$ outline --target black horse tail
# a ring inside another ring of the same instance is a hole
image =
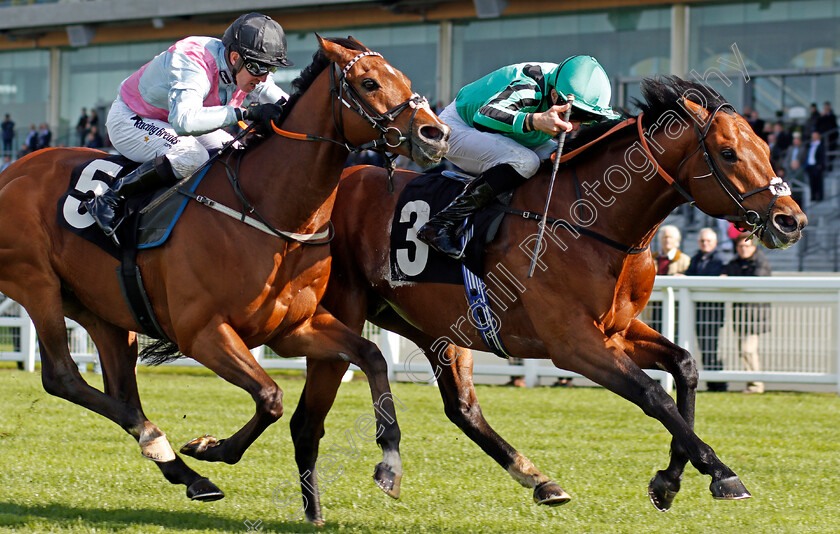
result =
[[[156,339],[144,347],[140,353],[140,358],[146,365],[156,366],[173,361],[185,356],[180,352],[176,343],[166,339]]]

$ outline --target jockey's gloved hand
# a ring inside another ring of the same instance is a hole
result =
[[[242,119],[256,124],[256,128],[259,133],[265,134],[269,134],[273,131],[271,125],[272,119],[276,125],[279,125],[280,118],[283,112],[283,105],[286,101],[282,99],[275,103],[267,103],[265,104],[253,103],[243,110],[242,115]]]

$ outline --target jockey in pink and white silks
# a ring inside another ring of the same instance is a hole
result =
[[[288,93],[275,85],[269,74],[279,67],[293,66],[286,58],[286,39],[282,27],[268,16],[251,13],[239,17],[225,32],[221,40],[210,37],[189,37],[175,43],[122,82],[119,93],[108,114],[106,125],[112,145],[127,158],[142,163],[139,168],[117,181],[112,187],[85,204],[90,214],[107,235],[112,236],[122,218],[122,208],[126,198],[161,186],[170,185],[191,174],[209,159],[208,150],[219,149],[234,138],[222,128],[234,125],[240,120],[256,121],[263,130],[270,130],[270,120],[280,115]],[[246,95],[252,106],[242,108]]]

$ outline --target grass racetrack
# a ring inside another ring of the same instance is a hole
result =
[[[714,501],[708,490],[710,479],[689,466],[671,512],[658,513],[647,499],[647,484],[656,470],[667,466],[670,437],[661,425],[624,400],[600,388],[526,389],[485,386],[477,388],[485,415],[497,431],[572,495],[572,501],[555,509],[534,505],[530,494],[445,418],[437,388],[396,382],[392,392],[407,408],[400,413],[404,475],[400,500],[392,500],[376,487],[370,476],[381,455],[375,443],[360,439],[353,426],[358,417],[372,413],[369,389],[363,380],[342,385],[320,449],[349,448],[348,432],[358,448],[357,458],[335,452],[330,481],[321,484],[325,527],[317,528],[301,520],[287,520],[294,510],[273,504],[295,496],[298,481],[288,425],[304,382],[298,376],[274,375],[285,392],[286,415],[255,443],[237,465],[206,463],[184,457],[189,465],[221,487],[227,497],[212,503],[189,502],[184,487],[168,484],[153,463],[141,457],[136,441],[109,420],[43,392],[39,373],[26,373],[5,367],[0,372],[0,532],[53,533],[82,532],[157,533],[286,532],[438,532],[745,533],[824,533],[840,531],[840,441],[838,437],[840,399],[834,394],[772,393],[748,396],[738,393],[698,393],[696,431],[741,478],[754,497],[743,501]],[[147,416],[165,431],[175,449],[206,432],[220,438],[234,433],[254,412],[248,394],[202,370],[175,368],[141,370],[138,381]],[[102,378],[86,373],[85,378],[100,389]]]

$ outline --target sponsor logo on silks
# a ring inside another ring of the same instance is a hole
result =
[[[151,136],[161,137],[169,146],[178,144],[179,139],[177,135],[169,132],[164,128],[153,125],[153,124],[144,122],[142,118],[136,116],[131,119],[134,121],[134,127],[139,130],[147,132]],[[148,142],[148,137],[144,139]]]
[[[233,83],[233,81],[230,74],[225,70],[221,70],[219,73],[221,79],[224,84],[228,84],[228,85]]]

